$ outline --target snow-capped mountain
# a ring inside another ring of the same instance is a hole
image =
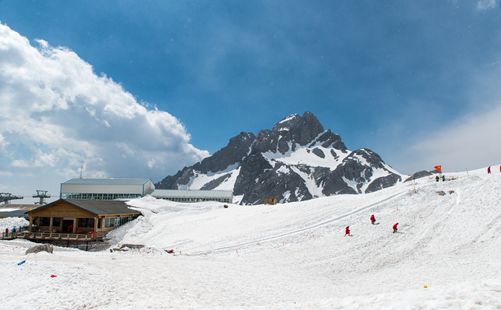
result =
[[[301,115],[296,114],[288,116],[274,125],[271,130],[262,130],[256,135],[245,131],[230,139],[228,145],[195,165],[183,168],[176,175],[167,177],[157,184],[156,188],[171,189],[183,189],[232,190],[238,202],[242,204],[261,204],[268,197],[274,197],[280,202],[300,201],[314,198],[339,194],[355,194],[372,192],[395,184],[402,181],[402,176],[383,161],[377,153],[365,148],[353,151],[347,149],[340,136],[329,130],[325,130],[316,117],[310,111]]]

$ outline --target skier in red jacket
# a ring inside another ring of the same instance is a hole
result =
[[[346,226],[345,231],[345,236],[351,236],[350,231],[350,230],[349,226]]]
[[[396,233],[398,229],[398,225],[399,223],[398,222],[394,224],[393,227],[393,233]]]
[[[487,169],[487,173],[490,174],[491,174],[491,169],[490,165]]]
[[[373,225],[375,224],[376,220],[375,216],[374,215],[373,213],[370,217],[370,220]]]

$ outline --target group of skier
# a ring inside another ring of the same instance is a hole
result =
[[[351,233],[350,226],[346,226],[345,229],[345,236],[351,236]],[[376,219],[374,214],[373,213],[370,217],[370,220],[372,225],[376,225]],[[393,233],[397,233],[398,231],[398,227],[399,223],[397,222],[398,223],[394,223],[392,227],[393,231]],[[443,182],[444,180],[445,182],[445,176],[442,175],[441,177],[437,175],[436,177],[436,181],[439,182],[441,178]],[[490,165],[487,169],[487,173],[490,174],[491,174],[491,167]],[[499,168],[500,174],[501,172],[501,165]]]
[[[398,227],[399,223],[397,222],[395,223],[394,223],[392,227],[393,231],[393,233],[397,233],[398,231]],[[345,229],[345,236],[351,236],[351,233],[350,226],[346,226]],[[376,219],[374,214],[373,213],[370,217],[370,220],[372,225],[376,225]]]

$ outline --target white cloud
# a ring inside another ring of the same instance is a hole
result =
[[[74,52],[65,48],[50,46],[45,40],[36,40],[37,46],[31,45],[28,39],[6,26],[0,24],[0,168],[3,174],[18,176],[9,180],[1,179],[0,183],[20,183],[40,186],[41,179],[52,181],[77,176],[80,166],[85,163],[85,176],[148,177],[157,180],[183,166],[199,160],[209,154],[196,148],[189,143],[190,137],[183,125],[173,116],[166,112],[148,108],[142,105],[118,84],[105,76],[99,76],[94,73],[92,66],[83,60]],[[20,178],[29,170],[36,172],[33,180]]]
[[[498,4],[498,0],[479,0],[477,3],[477,9],[480,10],[487,10],[496,8]]]
[[[447,171],[463,171],[467,169],[475,169],[491,165],[496,165],[501,164],[501,141],[500,137],[501,129],[501,103],[486,111],[480,112],[475,115],[470,115],[445,128],[437,127],[437,130],[430,136],[412,147],[409,152],[405,157],[407,167],[415,171],[423,169],[431,170],[434,165],[438,164],[442,164]]]

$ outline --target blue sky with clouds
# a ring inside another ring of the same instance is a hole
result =
[[[496,111],[501,60],[501,12],[497,0],[463,1],[333,1],[324,0],[202,1],[30,1],[0,0],[0,22],[30,40],[43,39],[53,46],[64,46],[91,65],[97,74],[105,74],[144,104],[166,111],[179,120],[191,136],[190,143],[200,150],[216,151],[238,132],[269,128],[286,114],[310,111],[316,114],[325,127],[341,134],[349,148],[370,147],[396,168],[404,172],[427,168],[437,161],[446,162],[456,169],[463,166],[480,167],[495,159],[497,150],[489,156],[450,160],[453,147],[441,147],[455,138],[457,147],[463,145],[458,133],[464,124],[482,120]],[[441,155],[422,160],[430,152]],[[175,167],[169,167],[165,173],[172,173]]]

